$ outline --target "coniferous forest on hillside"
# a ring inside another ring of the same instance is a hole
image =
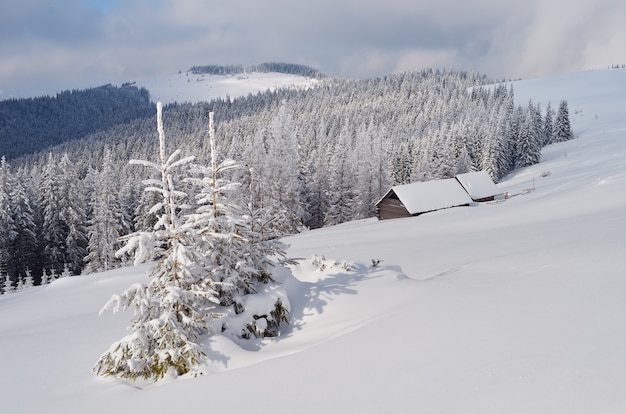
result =
[[[197,104],[175,104],[165,107],[163,119],[169,153],[180,147],[182,155],[195,155],[197,163],[206,164],[210,157],[207,129],[209,111],[215,114],[217,146],[221,155],[238,161],[246,167],[235,172],[233,180],[241,183],[238,203],[263,210],[270,219],[267,234],[279,236],[374,216],[374,205],[392,185],[450,177],[473,170],[487,170],[496,182],[512,170],[538,163],[542,146],[572,138],[566,101],[515,106],[512,89],[506,85],[480,87],[492,83],[486,76],[463,72],[428,70],[360,80],[326,78],[315,87],[307,90],[283,90]],[[3,158],[0,167],[0,241],[0,270],[3,292],[46,282],[58,277],[107,270],[125,264],[114,254],[121,246],[118,240],[121,235],[152,228],[156,222],[148,210],[155,204],[154,193],[142,191],[145,170],[128,162],[132,159],[153,160],[158,152],[154,106],[146,90],[127,85],[120,88],[108,86],[86,91],[64,92],[55,97],[0,102],[0,140]],[[185,190],[193,196],[192,186]]]
[[[24,99],[12,99],[0,101],[0,153],[8,159],[44,150],[67,141],[77,140],[95,132],[107,129],[116,125],[128,123],[136,119],[151,116],[155,113],[155,105],[149,101],[149,91],[126,84],[121,87],[109,85],[83,90],[64,91],[52,96]]]

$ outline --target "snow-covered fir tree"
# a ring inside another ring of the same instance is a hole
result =
[[[157,380],[167,375],[182,375],[194,370],[206,356],[198,343],[199,337],[209,332],[207,318],[212,317],[215,306],[219,301],[215,290],[202,265],[204,259],[198,248],[197,235],[183,223],[183,215],[188,211],[187,194],[179,188],[194,157],[180,158],[180,149],[166,156],[161,102],[157,106],[157,128],[159,140],[159,162],[140,161],[134,162],[149,167],[159,174],[159,179],[145,179],[146,191],[158,193],[160,200],[150,211],[157,216],[157,222],[152,231],[140,231],[132,234],[126,238],[126,244],[120,251],[121,255],[133,251],[136,263],[156,259],[149,272],[150,281],[146,284],[135,284],[120,295],[114,295],[102,310],[111,308],[115,311],[133,309],[134,315],[130,328],[133,332],[114,344],[99,359],[93,369],[97,374],[128,378],[141,378]]]
[[[354,199],[352,209],[352,217],[355,219],[361,219],[371,217],[375,212],[375,207],[372,201],[380,199],[386,192],[390,186],[391,178],[388,174],[388,164],[386,150],[382,145],[383,141],[379,135],[383,134],[384,127],[375,127],[371,121],[368,125],[363,125],[356,131],[356,146],[353,157],[355,176],[355,186],[359,189],[354,195]]]
[[[544,124],[543,128],[544,134],[544,142],[542,143],[544,146],[549,144],[553,141],[554,133],[554,112],[551,107],[550,103],[548,103],[546,109],[546,114],[544,118]]]
[[[85,209],[78,185],[79,179],[74,166],[69,159],[68,154],[63,154],[60,161],[56,160],[50,152],[48,162],[44,170],[40,190],[40,201],[43,212],[43,231],[44,253],[47,267],[56,274],[61,273],[67,262],[74,274],[79,274],[84,266],[84,259],[87,254],[87,238]]]
[[[64,154],[61,158],[59,165],[61,174],[59,182],[61,194],[60,201],[60,216],[66,228],[65,245],[65,255],[60,272],[62,272],[66,265],[73,274],[80,274],[85,264],[84,260],[87,255],[87,248],[88,240],[86,226],[87,222],[86,211],[87,200],[83,196],[83,187],[76,185],[80,181],[78,172],[75,165],[70,160],[68,154]]]
[[[274,224],[276,232],[281,235],[295,234],[302,225],[304,214],[302,196],[304,188],[301,180],[300,167],[300,158],[298,150],[297,133],[292,116],[288,112],[285,104],[283,103],[271,123],[267,145],[267,155],[265,159],[264,175],[265,189],[264,193],[265,206],[274,210],[278,217]]]
[[[24,288],[29,288],[34,286],[34,281],[31,270],[27,268],[25,271],[24,282]]]
[[[563,100],[560,104],[558,110],[554,129],[553,138],[552,142],[562,142],[573,139],[573,134],[571,128],[569,117],[569,112],[568,108],[567,101]]]
[[[13,266],[13,254],[12,247],[18,234],[14,220],[13,211],[10,194],[13,186],[8,165],[5,158],[3,156],[0,161],[0,253],[0,272],[10,280],[14,275],[17,280]]]
[[[59,274],[57,273],[56,269],[52,268],[51,270],[50,268],[50,274],[48,277],[48,283],[52,283],[53,282],[59,278]],[[65,264],[63,266],[65,269]]]
[[[93,172],[94,180],[97,184],[92,193],[92,217],[89,224],[89,234],[88,255],[85,259],[88,272],[105,271],[117,267],[121,262],[115,253],[120,247],[118,240],[121,234],[127,233],[129,228],[126,222],[119,199],[119,181],[112,160],[111,152],[107,149],[104,158],[101,172]]]
[[[3,293],[10,293],[14,291],[15,291],[15,284],[11,277],[7,274],[1,274],[0,277],[0,282],[2,282],[2,289]]]
[[[535,116],[534,110],[530,109],[526,111],[526,116],[522,125],[519,138],[517,142],[516,167],[521,168],[526,167],[538,163],[541,155],[541,150],[540,137],[536,125],[537,118]]]
[[[50,283],[50,278],[46,270],[44,268],[40,277],[40,283],[41,285],[45,285]]]
[[[153,230],[136,232],[127,237],[127,243],[119,253],[134,252],[136,263],[154,259],[154,264],[149,272],[150,281],[146,284],[136,284],[120,295],[114,295],[103,309],[124,310],[133,308],[134,316],[131,326],[132,333],[114,344],[100,357],[93,370],[98,374],[129,378],[141,377],[156,380],[166,375],[180,375],[195,372],[206,356],[200,344],[202,336],[228,331],[238,338],[275,333],[279,324],[287,320],[289,306],[285,295],[263,288],[274,283],[269,269],[274,263],[273,255],[284,256],[283,245],[279,242],[263,240],[251,227],[252,217],[238,214],[225,195],[240,186],[224,177],[238,167],[232,160],[218,162],[211,113],[210,122],[211,161],[208,167],[195,167],[193,177],[190,168],[193,157],[180,158],[178,150],[166,157],[161,103],[157,107],[157,127],[159,138],[159,163],[135,161],[158,172],[160,179],[145,179],[146,191],[158,193],[161,199],[151,210],[158,218]],[[185,180],[198,186],[198,206],[195,210],[188,203],[188,194],[181,190]],[[257,300],[248,313],[249,295],[264,293],[269,300],[266,306],[259,306]]]
[[[286,245],[273,237],[272,231],[275,227],[268,225],[276,218],[271,216],[276,209],[256,207],[252,202],[245,206],[238,205],[232,202],[241,198],[233,196],[241,187],[240,183],[229,181],[233,171],[241,169],[240,165],[231,159],[220,160],[216,147],[212,112],[209,118],[209,133],[210,161],[208,167],[198,167],[196,171],[201,177],[189,180],[199,189],[197,199],[198,207],[195,213],[188,216],[186,222],[200,237],[199,245],[205,259],[203,266],[218,294],[220,309],[223,317],[214,321],[212,332],[221,331],[237,338],[248,338],[254,336],[277,336],[280,324],[288,321],[289,303],[283,288],[272,278],[272,270],[278,263],[287,261],[285,251]]]
[[[324,225],[333,225],[348,221],[351,217],[354,191],[353,184],[353,171],[351,168],[351,159],[350,155],[353,144],[352,133],[352,125],[346,120],[336,141],[333,155],[330,160],[328,191],[328,200],[329,206],[324,219]]]
[[[24,280],[22,276],[19,276],[18,279],[17,284],[15,290],[23,290],[24,288]]]
[[[66,263],[65,262],[63,269],[63,270],[59,276],[59,278],[65,278],[73,276],[71,269],[70,271],[70,266]]]
[[[15,225],[15,236],[11,246],[12,256],[12,263],[11,268],[15,270],[16,275],[23,277],[29,277],[30,268],[38,269],[39,259],[39,249],[37,237],[38,228],[35,222],[35,213],[31,204],[31,198],[28,194],[21,178],[13,180],[12,190],[10,196],[12,209],[13,221]],[[30,276],[31,281],[32,283],[32,276]]]
[[[328,209],[328,200],[326,190],[329,172],[327,166],[327,159],[329,150],[328,145],[329,141],[324,121],[323,120],[316,126],[315,139],[310,143],[311,147],[303,158],[305,164],[304,169],[304,182],[306,198],[306,226],[310,228],[318,228],[323,227],[325,215]]]

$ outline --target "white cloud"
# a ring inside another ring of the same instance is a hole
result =
[[[194,0],[131,0],[115,2],[109,10],[95,7],[93,1],[75,0],[53,3],[42,0],[24,0],[4,6],[0,19],[0,88],[26,82],[89,79],[101,82],[131,80],[185,69],[196,64],[245,64],[279,60],[312,65],[329,74],[356,77],[375,76],[388,72],[442,66],[482,72],[495,77],[530,77],[565,71],[604,67],[612,63],[626,63],[625,35],[626,6],[617,0],[586,1],[534,0],[523,2],[492,0],[434,0],[342,1],[290,2],[283,0],[242,0],[235,2],[201,2]]]

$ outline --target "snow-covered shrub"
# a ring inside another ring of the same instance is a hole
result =
[[[311,264],[321,272],[335,268],[340,268],[345,271],[349,271],[353,270],[352,264],[344,260],[344,261],[331,260],[327,260],[324,256],[312,255],[310,258]]]
[[[310,259],[313,266],[319,269],[319,271],[323,272],[326,268],[326,260],[324,256],[313,255]]]

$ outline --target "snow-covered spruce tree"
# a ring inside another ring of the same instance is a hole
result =
[[[352,217],[355,219],[364,219],[375,215],[375,200],[379,200],[388,189],[391,179],[387,169],[388,163],[386,150],[382,145],[382,139],[379,138],[384,134],[384,127],[380,126],[374,126],[372,120],[366,124],[362,124],[356,132],[355,148],[353,158],[353,169],[355,173],[355,186],[360,191],[355,191],[352,208]]]
[[[24,281],[21,275],[20,277],[19,275],[17,283],[15,291],[16,290],[23,290],[24,288]]]
[[[225,176],[238,166],[229,159],[218,164],[211,113],[210,118],[211,164],[208,168],[196,167],[195,171],[200,176],[186,177],[187,181],[199,186],[198,207],[195,212],[189,213],[191,206],[184,204],[187,194],[177,189],[181,181],[174,171],[189,166],[193,157],[178,159],[178,151],[166,159],[162,121],[162,105],[157,105],[157,118],[160,146],[160,166],[143,160],[135,162],[151,167],[160,173],[161,179],[146,180],[147,190],[159,193],[162,199],[151,210],[159,216],[154,230],[137,232],[127,237],[127,244],[119,253],[134,251],[136,263],[156,257],[156,262],[149,273],[151,280],[147,285],[135,284],[121,295],[114,295],[104,308],[123,309],[134,308],[135,314],[131,327],[133,333],[115,343],[101,357],[94,368],[95,373],[134,379],[138,377],[157,380],[165,375],[180,375],[194,371],[206,356],[199,343],[202,336],[213,333],[226,332],[240,338],[275,334],[280,323],[287,321],[289,304],[283,291],[269,288],[274,285],[270,269],[275,263],[273,257],[284,257],[284,244],[274,240],[263,240],[261,230],[252,225],[258,222],[253,215],[240,215],[238,209],[228,201],[227,194],[238,188],[238,184],[229,182]],[[251,293],[266,293],[255,300],[250,300]]]
[[[79,182],[78,175],[66,152],[58,163],[50,152],[47,164],[44,168],[40,189],[40,204],[43,211],[43,235],[44,253],[46,261],[45,265],[57,273],[61,273],[66,262],[74,274],[79,274],[84,266],[84,259],[87,254],[87,239],[84,224],[86,220],[83,202],[77,183]]]
[[[540,139],[537,132],[534,115],[532,110],[527,110],[525,120],[521,128],[519,137],[517,143],[516,167],[521,168],[536,164],[540,161],[541,151]]]
[[[15,289],[15,285],[13,281],[9,275],[4,273],[0,279],[4,282],[3,283],[2,289],[4,293],[10,293],[14,291]]]
[[[48,283],[51,283],[60,278],[58,274],[54,268],[51,268],[50,270],[50,274],[48,277]]]
[[[546,108],[546,114],[544,118],[544,124],[543,128],[544,134],[543,138],[544,138],[543,146],[550,144],[552,142],[554,134],[554,112],[551,107],[549,101]]]
[[[14,180],[13,187],[11,194],[13,220],[15,225],[16,235],[11,246],[13,263],[12,267],[19,276],[30,277],[32,283],[32,277],[29,270],[30,266],[36,265],[38,248],[37,231],[37,227],[35,223],[35,214],[31,205],[31,201],[28,195],[21,179]]]
[[[50,280],[48,275],[45,269],[43,269],[40,278],[40,285],[45,285],[50,283]]]
[[[86,202],[81,194],[81,188],[76,184],[80,181],[76,165],[71,162],[66,152],[61,158],[60,165],[61,174],[59,182],[61,194],[60,201],[60,215],[67,231],[65,239],[65,257],[61,267],[56,269],[60,274],[67,265],[72,273],[76,275],[80,274],[84,266],[84,259],[87,255],[87,248],[88,242],[87,231],[85,225],[86,221]]]
[[[151,168],[159,173],[159,179],[145,179],[146,190],[160,194],[160,200],[151,210],[158,218],[153,230],[136,232],[126,237],[126,244],[119,253],[135,252],[135,263],[156,259],[149,272],[150,281],[146,284],[135,284],[120,295],[114,295],[104,307],[103,311],[111,308],[116,311],[134,308],[134,316],[131,326],[132,333],[114,344],[100,357],[93,370],[98,374],[134,379],[140,377],[147,379],[157,380],[166,375],[180,375],[193,371],[205,357],[198,341],[200,336],[208,333],[207,319],[213,316],[213,310],[219,301],[210,279],[206,277],[203,253],[198,248],[197,234],[183,222],[183,216],[189,207],[185,203],[187,194],[176,188],[182,182],[177,172],[189,166],[194,157],[179,158],[179,149],[166,158],[162,114],[162,104],[157,104],[157,126],[160,148],[160,164],[140,160],[134,162]]]
[[[328,226],[337,224],[348,221],[352,218],[351,214],[353,203],[354,179],[349,156],[352,155],[353,144],[352,133],[353,126],[347,119],[336,141],[333,155],[330,159],[330,171],[328,177],[328,197],[329,206],[324,219],[324,224]]]
[[[14,207],[12,206],[10,194],[12,184],[8,165],[4,156],[0,161],[0,253],[0,272],[6,275],[8,279],[15,275],[15,270],[13,267],[13,255],[12,246],[17,235],[16,227],[12,213]]]
[[[229,176],[242,167],[230,159],[220,161],[216,147],[212,113],[209,113],[210,164],[206,167],[198,167],[196,171],[200,176],[190,180],[199,189],[197,198],[198,206],[196,213],[188,216],[186,222],[200,238],[200,248],[203,253],[205,270],[217,291],[223,317],[214,321],[213,331],[221,331],[234,337],[247,338],[254,336],[277,336],[280,323],[288,321],[289,303],[283,289],[276,283],[271,274],[277,260],[285,263],[285,244],[273,238],[270,229],[274,227],[264,209],[256,208],[252,202],[243,208],[231,201],[239,199],[233,194],[241,189],[239,183],[230,181]]]
[[[34,281],[31,270],[27,268],[26,268],[25,272],[24,283],[24,288],[30,288],[34,286]]]
[[[561,142],[573,139],[573,135],[570,124],[568,106],[567,101],[563,100],[560,104],[558,109],[553,135],[552,143]]]
[[[112,160],[111,152],[107,149],[105,153],[101,172],[93,172],[97,184],[93,191],[91,203],[93,211],[89,226],[89,240],[88,249],[89,253],[85,260],[87,264],[86,270],[90,272],[105,271],[117,267],[121,261],[116,257],[115,253],[119,246],[118,241],[120,234],[126,233],[128,228],[118,196],[119,181]]]
[[[60,173],[58,164],[58,160],[54,159],[52,153],[49,153],[47,163],[43,169],[42,174],[41,183],[39,187],[39,204],[43,213],[42,236],[43,253],[45,258],[44,267],[53,268],[60,268],[65,258],[65,249],[66,227],[60,215],[60,192],[59,179]]]
[[[297,135],[297,130],[294,124],[292,116],[287,111],[285,103],[283,103],[271,123],[267,145],[268,147],[264,170],[266,174],[264,178],[266,195],[264,195],[266,206],[273,208],[276,212],[278,217],[274,224],[276,232],[281,235],[287,235],[297,233],[302,226],[302,220],[304,216],[303,201],[301,197],[304,190],[300,174],[300,156],[298,152]]]

